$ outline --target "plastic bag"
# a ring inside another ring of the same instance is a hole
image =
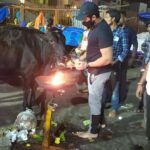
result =
[[[26,130],[22,130],[18,132],[17,137],[17,141],[27,141],[28,139],[28,131]]]
[[[17,137],[17,135],[18,131],[16,130],[12,130],[14,131],[7,130],[9,131],[5,131],[7,132],[5,133],[7,138],[12,142],[12,143],[16,141]]]
[[[29,109],[26,109],[28,110],[19,113],[15,121],[15,126],[20,130],[31,130],[36,129],[37,121],[35,115],[33,111]]]

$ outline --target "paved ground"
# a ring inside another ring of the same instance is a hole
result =
[[[98,139],[94,141],[84,140],[78,138],[72,134],[73,131],[82,130],[86,130],[88,127],[83,125],[83,121],[89,119],[89,110],[87,102],[87,94],[80,94],[76,91],[75,87],[68,89],[66,93],[62,96],[57,97],[55,101],[60,105],[53,115],[53,120],[58,123],[65,124],[66,126],[66,142],[62,143],[57,146],[67,149],[91,150],[142,150],[142,149],[146,150],[150,150],[150,147],[146,147],[148,146],[145,136],[145,132],[141,125],[143,118],[143,114],[137,113],[135,112],[138,102],[135,96],[135,92],[137,80],[136,80],[139,74],[137,69],[130,69],[128,78],[130,82],[129,87],[129,91],[127,100],[125,104],[121,108],[118,117],[114,119],[107,118],[110,109],[106,109],[106,118],[108,125],[107,129],[102,130]],[[19,88],[15,88],[9,85],[5,84],[1,84],[0,87],[0,129],[6,129],[10,127],[14,122],[18,113],[22,110],[22,90]],[[23,147],[19,146],[16,150],[23,150]],[[33,150],[34,148],[31,146],[29,149]],[[1,150],[1,146],[0,149]]]

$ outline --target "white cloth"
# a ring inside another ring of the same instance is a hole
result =
[[[148,67],[146,79],[147,83],[146,86],[147,94],[150,95],[150,63],[149,61]]]
[[[141,49],[141,45],[142,45],[149,34],[149,32],[144,32],[137,34],[138,46],[137,52],[138,51],[140,51],[144,53]],[[131,47],[131,50],[133,50],[133,44]]]
[[[83,32],[83,38],[81,44],[81,50],[85,51],[87,48],[88,42],[88,38],[89,30],[87,30]]]

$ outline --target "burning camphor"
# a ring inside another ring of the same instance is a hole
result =
[[[54,86],[58,86],[64,84],[65,82],[65,77],[63,73],[61,72],[57,72],[52,78],[51,84]]]

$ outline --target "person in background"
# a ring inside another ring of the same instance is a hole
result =
[[[14,22],[16,26],[17,25],[21,22],[21,15],[19,10],[16,11]]]
[[[109,24],[113,33],[113,61],[112,65],[113,69],[113,73],[111,77],[111,84],[113,88],[111,100],[112,104],[112,110],[109,114],[109,117],[116,117],[118,110],[120,106],[120,86],[122,74],[125,73],[122,71],[124,63],[127,57],[129,49],[128,48],[128,37],[126,33],[122,28],[118,26],[118,24],[120,20],[120,13],[118,10],[112,9],[110,11],[109,9],[106,13],[105,19],[108,24],[108,26]]]
[[[89,24],[85,22],[83,22],[83,26],[84,30],[81,42],[77,48],[75,48],[75,54],[74,52],[72,53],[76,55],[74,57],[78,59],[74,59],[76,60],[74,61],[78,60],[79,58],[79,60],[83,61],[86,60],[86,53],[88,42],[88,35],[90,31],[91,26],[92,28],[91,24]],[[72,64],[72,67],[74,67],[74,64],[75,62]]]
[[[85,23],[83,24],[84,28],[83,37],[81,42],[78,48],[75,49],[75,50],[77,54],[77,56],[78,54],[80,58],[78,59],[83,60],[86,58],[86,53],[88,42],[88,35],[91,27],[89,27],[91,26]]]
[[[147,65],[150,59],[150,21],[146,23],[147,30],[149,33],[144,41],[144,43],[143,43],[141,48],[144,52],[144,57],[143,67],[146,68],[144,66]]]
[[[150,60],[149,62],[146,66],[146,68],[142,76],[137,85],[136,93],[136,97],[140,99],[141,99],[143,93],[145,88],[145,81],[146,83],[146,135],[148,139],[149,142],[150,140]]]
[[[83,22],[83,24],[82,22],[84,30],[82,39],[80,45],[76,48],[75,49],[76,56],[78,59],[74,59],[78,61],[79,58],[80,61],[85,61],[86,59],[86,54],[88,42],[88,35],[90,31],[90,28],[92,28],[92,24],[87,22]],[[86,81],[87,76],[87,72],[84,70],[85,71],[81,71],[81,74],[79,80],[76,84],[77,89],[81,92],[86,93],[88,92],[87,85],[87,79]],[[73,63],[69,63],[73,66],[71,67],[74,67],[74,63],[72,64]]]
[[[127,83],[127,71],[129,66],[130,68],[133,64],[136,57],[137,50],[138,46],[137,35],[135,31],[131,27],[127,26],[127,21],[126,12],[124,11],[119,12],[121,13],[121,17],[119,22],[119,26],[121,26],[126,33],[128,37],[128,52],[127,56],[122,64],[122,74],[120,82],[120,101],[121,103],[125,101],[127,97],[127,90],[128,92]],[[131,46],[133,47],[132,52],[131,50]]]
[[[148,63],[150,59],[150,21],[148,22],[146,22],[147,31],[149,32],[149,33],[144,41],[144,42],[141,46],[142,51],[143,49],[144,55],[142,66],[141,73],[142,76],[144,69],[145,71],[145,68]],[[138,107],[137,112],[143,112],[144,111],[143,108],[143,103],[144,105],[143,101],[145,101],[145,95],[144,93],[140,101],[139,100],[139,104]]]
[[[83,23],[83,26],[84,30],[82,40],[80,44],[75,50],[77,57],[77,59],[78,57],[80,61],[85,61],[86,59],[86,53],[88,42],[88,35],[90,31],[91,26],[92,28],[91,24],[85,23]],[[81,71],[81,73],[78,83],[76,85],[77,89],[81,92],[86,93],[84,92],[88,92],[87,85],[87,78],[86,80],[87,76],[87,72],[84,70],[85,71]]]
[[[40,11],[39,14],[35,20],[34,28],[41,31],[41,32],[45,32],[45,28],[46,22],[45,24],[45,19],[43,11]]]
[[[47,24],[46,29],[47,31],[52,29],[50,28],[54,28],[53,27],[54,20],[51,18],[50,18],[47,20]]]
[[[82,138],[97,138],[99,133],[101,120],[102,96],[104,88],[104,86],[106,82],[109,78],[111,73],[112,53],[112,48],[113,38],[111,30],[109,26],[105,21],[105,20],[101,19],[99,15],[99,9],[97,5],[95,3],[91,2],[85,2],[81,7],[79,13],[77,17],[78,20],[82,20],[83,24],[87,23],[92,25],[92,27],[90,30],[88,37],[87,53],[86,57],[86,61],[78,61],[75,65],[76,69],[81,70],[87,69],[88,73],[88,84],[89,96],[88,101],[90,109],[90,112],[91,124],[89,128],[88,132],[78,132],[74,135],[76,135]]]
[[[124,11],[119,12],[121,13],[121,17],[119,22],[119,26],[121,26],[125,31],[128,35],[129,47],[130,57],[128,57],[128,66],[131,66],[133,63],[135,59],[138,47],[137,34],[132,27],[131,27],[127,25],[127,21],[126,12]],[[131,53],[131,46],[133,46],[132,51]]]

